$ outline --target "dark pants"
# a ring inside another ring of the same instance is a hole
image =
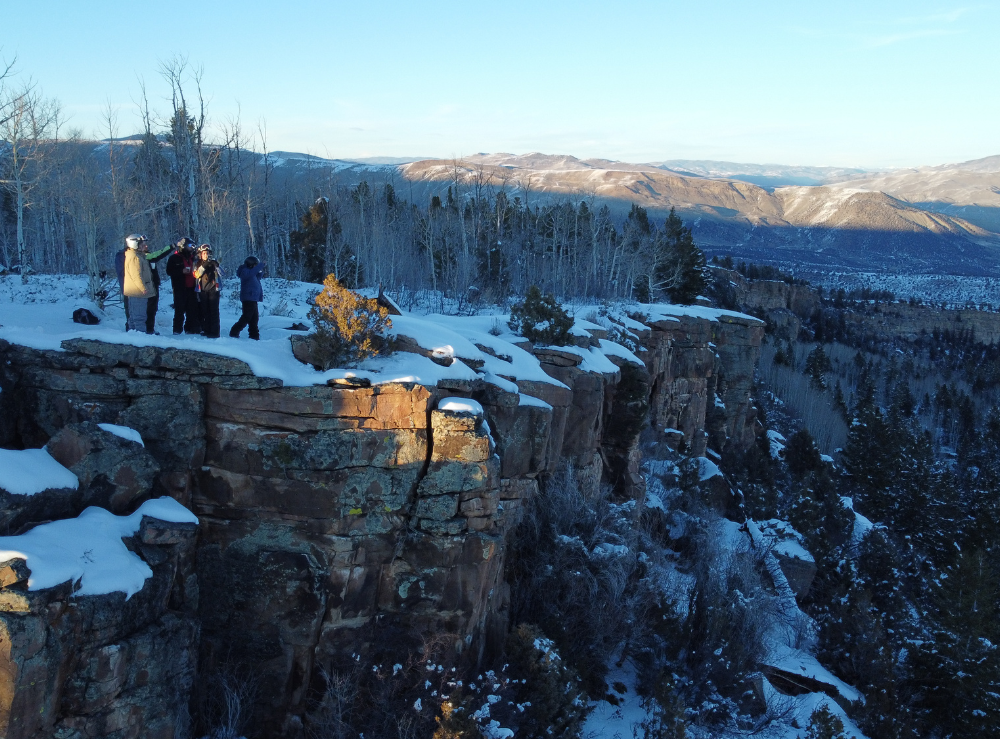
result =
[[[206,336],[210,338],[219,338],[220,334],[220,318],[219,307],[220,293],[216,291],[198,293],[201,307],[201,313],[202,327]]]
[[[129,330],[129,301],[127,297],[125,297],[122,291],[122,299],[126,322],[125,329],[127,333]]]
[[[178,334],[182,332],[189,334],[195,334],[200,332],[199,307],[196,293],[193,288],[185,288],[175,289],[173,294],[174,304],[173,333]]]
[[[146,326],[146,334],[153,334],[155,331],[155,319],[158,308],[158,293],[157,295],[148,299],[147,303]]]
[[[242,313],[239,319],[233,326],[230,331],[230,337],[238,337],[245,326],[249,326],[249,337],[254,340],[260,339],[259,328],[259,305],[257,301],[242,301]]]

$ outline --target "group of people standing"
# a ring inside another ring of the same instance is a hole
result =
[[[219,304],[224,273],[218,261],[213,258],[211,246],[206,243],[196,247],[192,239],[184,237],[175,244],[153,252],[149,250],[146,237],[137,233],[125,237],[125,248],[116,255],[116,267],[125,307],[126,331],[132,330],[155,334],[155,318],[158,308],[160,280],[156,264],[168,256],[166,271],[171,281],[174,303],[173,334],[200,334],[212,339],[220,337],[220,315]],[[237,276],[241,281],[242,316],[230,330],[230,336],[237,338],[244,327],[249,327],[250,339],[259,340],[259,303],[264,298],[261,281],[266,265],[251,255],[237,270]]]

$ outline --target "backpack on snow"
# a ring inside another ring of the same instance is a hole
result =
[[[78,308],[73,313],[72,318],[75,323],[90,325],[95,325],[100,323],[100,319],[90,311],[84,308]]]

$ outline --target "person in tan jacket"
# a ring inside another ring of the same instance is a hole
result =
[[[126,330],[133,330],[153,333],[146,330],[147,301],[158,294],[154,285],[150,265],[141,252],[141,247],[147,242],[144,236],[134,234],[126,237],[126,245],[123,281],[123,295],[128,304],[128,318]]]

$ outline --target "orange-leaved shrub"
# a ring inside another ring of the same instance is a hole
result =
[[[323,289],[317,296],[309,314],[315,330],[311,333],[313,358],[324,369],[347,366],[388,351],[388,343],[382,333],[393,326],[387,309],[379,305],[377,300],[363,297],[341,285],[333,273],[325,278]]]

